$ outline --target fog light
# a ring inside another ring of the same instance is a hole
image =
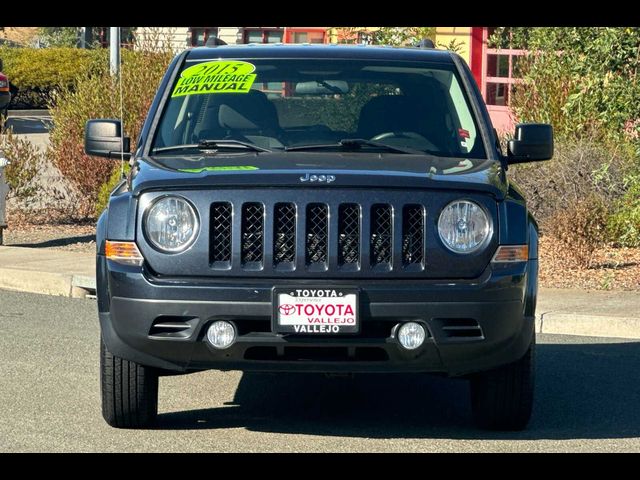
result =
[[[207,340],[212,346],[218,349],[225,349],[231,346],[235,342],[236,336],[236,331],[234,326],[230,322],[224,321],[215,321],[209,328],[207,332]]]
[[[412,350],[417,348],[423,344],[426,337],[425,329],[421,324],[414,322],[407,322],[398,329],[397,337],[400,343],[405,349]]]

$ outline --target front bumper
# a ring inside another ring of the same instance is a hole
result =
[[[98,301],[102,334],[107,347],[116,355],[145,365],[173,371],[185,372],[209,369],[259,371],[372,372],[436,372],[456,376],[490,369],[519,359],[531,344],[534,328],[533,313],[524,307],[531,294],[531,282],[537,270],[536,259],[494,270],[490,267],[477,279],[469,281],[363,280],[337,282],[342,286],[354,286],[360,288],[360,310],[361,332],[353,336],[300,336],[271,333],[272,287],[292,284],[284,279],[277,280],[156,278],[138,268],[118,265],[98,255]],[[421,347],[412,351],[404,350],[390,333],[396,324],[410,320],[424,322],[430,335]],[[206,329],[211,322],[222,319],[233,321],[240,331],[237,342],[227,350],[215,350],[204,340]],[[330,287],[336,285],[336,280],[297,280],[296,286]]]

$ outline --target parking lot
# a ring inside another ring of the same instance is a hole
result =
[[[165,377],[160,380],[159,422],[156,430],[138,431],[115,430],[107,426],[100,414],[98,341],[99,335],[95,301],[38,295],[0,290],[0,372],[0,451],[143,451],[362,452],[429,452],[640,451],[640,385],[635,381],[640,363],[640,344],[629,340],[553,335],[538,336],[536,401],[532,423],[523,433],[482,432],[471,425],[467,382],[442,378],[404,375],[358,376],[353,379],[327,378],[317,375],[289,375],[243,374],[239,372],[206,372],[185,376]]]

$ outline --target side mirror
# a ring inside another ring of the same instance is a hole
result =
[[[111,119],[88,120],[85,127],[85,140],[84,145],[85,153],[89,155],[116,159],[120,158],[122,152],[124,152],[124,158],[127,159],[131,157],[130,148],[130,137],[122,137],[122,125],[121,120]]]
[[[548,160],[553,157],[554,147],[552,126],[548,124],[520,124],[516,125],[515,134],[514,138],[508,142],[507,161],[510,164],[522,163],[535,161]]]

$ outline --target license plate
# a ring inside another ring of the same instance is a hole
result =
[[[287,288],[276,288],[273,292],[273,323],[274,331],[280,333],[311,334],[346,334],[359,332],[358,305],[358,290],[353,288],[309,288],[289,287]]]

